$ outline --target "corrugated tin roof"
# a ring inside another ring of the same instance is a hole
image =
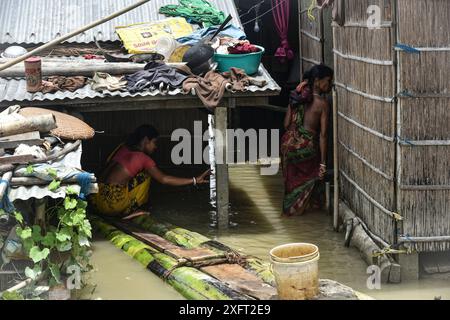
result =
[[[135,0],[1,0],[0,7],[0,44],[35,44],[47,42],[57,37],[68,33],[126,7],[136,2]],[[89,43],[94,41],[94,36],[101,41],[116,41],[118,39],[114,27],[163,19],[167,17],[158,13],[161,6],[169,4],[177,4],[179,0],[153,0],[112,20],[85,32],[67,41],[73,43]],[[233,0],[210,0],[211,4],[225,13],[233,16],[235,25],[241,26],[236,7]]]
[[[26,79],[10,79],[0,78],[0,106],[8,106],[14,103],[20,104],[24,102],[39,101],[48,101],[88,99],[98,98],[119,97],[125,98],[140,97],[147,97],[150,99],[164,99],[164,95],[159,90],[149,91],[144,91],[133,94],[127,91],[121,92],[113,92],[109,91],[99,92],[92,90],[91,86],[87,85],[73,92],[67,91],[59,91],[55,93],[30,93],[26,91]],[[252,86],[248,87],[249,91],[254,93],[261,92],[261,95],[267,95],[271,92],[279,92],[280,88],[264,67],[261,64],[258,74],[254,78],[267,81],[267,85],[263,87]],[[169,96],[183,95],[180,89],[176,89],[168,92]]]

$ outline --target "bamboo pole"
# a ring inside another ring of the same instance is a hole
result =
[[[300,78],[302,81],[304,71],[302,58],[303,54],[302,43],[302,35],[299,31],[299,48],[300,66]],[[301,25],[302,20],[302,16],[301,13],[303,12],[302,7],[302,1],[300,0],[298,0],[298,5],[300,12],[298,20],[299,27],[301,30],[302,23]]]
[[[27,278],[27,279],[21,282],[14,286],[9,288],[10,289],[5,290],[5,292],[13,292],[24,288],[28,285],[32,283],[33,280],[31,278]]]
[[[60,61],[56,62],[42,62],[42,76],[79,76],[92,77],[95,72],[102,72],[114,75],[132,74],[138,71],[144,70],[145,64],[141,64],[129,62],[110,63],[106,62],[88,63],[80,61]],[[6,78],[7,77],[25,77],[25,71],[23,66],[14,66],[6,70],[0,71],[0,77]]]
[[[59,151],[54,154],[50,155],[47,157],[43,159],[39,159],[33,160],[29,162],[30,164],[37,163],[41,163],[51,161],[53,161],[77,149],[81,144],[81,140],[78,140],[73,143],[67,143],[62,150]]]
[[[4,70],[18,63],[23,61],[32,56],[44,50],[52,47],[85,31],[104,23],[117,17],[148,2],[151,0],[139,0],[134,4],[127,7],[121,10],[106,17],[91,23],[68,34],[57,38],[31,51],[24,55],[14,59],[4,64],[0,65],[0,71]]]
[[[333,88],[332,96],[333,102],[332,119],[333,117],[333,167],[334,171],[333,180],[334,187],[333,194],[333,226],[335,231],[338,231],[339,227],[339,173],[338,150],[338,143],[339,139],[338,134],[338,101],[336,88]],[[337,58],[336,54],[333,55],[334,65],[334,69],[338,68],[337,62]],[[333,49],[337,46],[335,37],[333,36]],[[334,35],[334,29],[332,34]]]
[[[338,125],[337,120],[338,122],[337,111],[338,108],[337,95],[335,88],[333,91],[333,159],[334,163],[333,166],[334,170],[334,174],[333,179],[334,179],[333,210],[333,226],[335,231],[338,231],[339,213],[339,174],[338,151]]]

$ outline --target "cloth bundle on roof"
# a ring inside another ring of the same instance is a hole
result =
[[[86,82],[86,78],[82,76],[64,77],[66,76],[52,76],[42,82],[41,90],[40,91],[44,93],[51,93],[62,90],[68,90],[73,92],[80,88],[84,86]]]
[[[50,131],[50,133],[62,139],[77,140],[82,140],[91,139],[95,133],[94,129],[81,120],[73,116],[63,113],[52,110],[40,108],[31,108],[24,108],[19,111],[20,115],[24,116],[25,118],[32,117],[38,115],[51,113],[55,116],[57,128]]]
[[[188,78],[183,84],[183,91],[186,93],[192,92],[193,88],[196,94],[205,106],[209,109],[217,107],[224,95],[226,90],[232,92],[246,92],[249,85],[254,85],[263,86],[267,84],[263,81],[258,81],[252,78],[248,77],[244,70],[237,68],[231,68],[230,71],[220,74],[214,71],[209,71],[204,77],[194,76]]]
[[[179,5],[167,5],[160,8],[159,12],[168,16],[178,16],[186,18],[189,21],[193,23],[203,24],[204,27],[214,26],[215,25],[220,25],[224,22],[225,18],[225,14],[221,11],[213,7],[208,1],[204,0],[179,0]]]
[[[204,77],[192,77],[187,79],[183,84],[183,92],[188,93],[194,89],[196,94],[202,102],[206,108],[214,108],[218,106],[225,92],[226,87],[230,83],[222,75],[213,71],[208,71]]]
[[[106,90],[107,91],[119,91],[126,90],[127,81],[122,77],[115,77],[108,74],[100,72],[96,72],[93,78],[89,81],[93,90],[101,92]]]
[[[147,89],[151,90],[167,88],[166,89],[181,87],[182,83],[187,79],[187,75],[181,73],[179,69],[173,68],[161,62],[152,61],[145,66],[144,70],[126,76],[126,80],[128,81],[127,88],[129,92],[134,93]]]

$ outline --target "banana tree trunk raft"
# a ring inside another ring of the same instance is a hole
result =
[[[138,261],[144,266],[165,280],[187,299],[204,300],[246,300],[253,299],[248,296],[235,291],[216,279],[192,267],[183,266],[179,266],[179,261],[157,250],[129,235],[121,231],[115,227],[97,218],[90,220],[96,228],[109,240],[116,246]]]
[[[225,254],[234,254],[237,259],[242,256],[231,248],[216,241],[210,239],[198,233],[187,230],[173,225],[169,223],[163,223],[159,222],[147,215],[137,217],[132,220],[132,223],[137,224],[145,230],[154,233],[175,244],[189,249],[202,247],[207,248],[215,252]],[[266,263],[255,257],[245,257],[245,260],[241,261],[243,263],[243,267],[253,273],[264,282],[275,288],[275,279],[269,267],[269,263]]]
[[[268,300],[277,298],[274,277],[269,268],[269,264],[256,258],[244,257],[230,248],[216,241],[210,239],[200,234],[165,223],[158,222],[148,216],[142,216],[125,223],[117,220],[108,222],[98,217],[91,218],[92,225],[116,246],[124,251],[154,273],[165,280],[187,299],[196,299],[200,300],[211,299],[217,300],[240,299],[257,299]],[[326,279],[319,279],[319,295],[313,300],[367,300],[372,298],[335,281]]]

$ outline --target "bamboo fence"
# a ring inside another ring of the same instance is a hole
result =
[[[311,20],[308,16],[308,9],[311,3],[311,0],[298,0],[299,14],[299,37],[301,64],[300,62],[301,67],[300,71],[302,75],[307,70],[314,66],[324,62],[324,58],[323,45],[324,41],[323,20],[323,13],[319,10],[315,9],[310,13],[315,17]]]
[[[345,4],[345,25],[339,26],[333,22],[333,30],[338,112],[338,142],[341,197],[366,224],[372,232],[391,245],[401,242],[418,252],[450,250],[450,118],[448,110],[450,99],[450,14],[450,0],[347,0]],[[378,5],[382,10],[382,22],[379,29],[370,29],[367,24],[369,5]],[[409,50],[399,49],[398,43],[413,48]]]
[[[397,18],[398,22],[398,42],[415,48],[420,53],[411,53],[403,51],[396,51],[398,59],[398,92],[402,93],[398,100],[398,119],[397,129],[399,138],[398,151],[399,170],[397,180],[398,195],[397,206],[404,218],[402,233],[403,240],[411,244],[412,248],[419,251],[439,251],[450,250],[450,117],[449,113],[450,95],[450,2],[445,0],[398,0]]]

